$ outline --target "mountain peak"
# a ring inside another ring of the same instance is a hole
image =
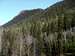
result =
[[[10,21],[2,26],[5,27],[6,27],[17,23],[22,21],[23,20],[27,19],[33,15],[38,14],[39,14],[45,10],[41,9],[34,9],[32,10],[23,10],[16,16]]]
[[[43,11],[43,9],[33,9],[31,10],[22,10],[19,15],[26,15],[24,16],[32,15],[39,12]]]

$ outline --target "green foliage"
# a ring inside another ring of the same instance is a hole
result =
[[[46,13],[43,14],[41,13],[37,15],[30,17],[29,18],[31,19],[26,19],[19,23],[18,23],[15,25],[11,27],[9,27],[5,29],[4,28],[2,39],[2,49],[1,54],[5,56],[15,56],[13,55],[18,56],[42,56],[40,55],[47,56],[61,56],[61,54],[65,55],[64,54],[69,52],[67,51],[73,52],[71,53],[75,52],[75,40],[74,36],[75,38],[74,31],[73,33],[70,29],[75,26],[75,14],[71,12],[69,14],[68,11],[64,12],[63,10],[63,6],[61,5],[62,6],[52,7],[52,9],[48,9]]]

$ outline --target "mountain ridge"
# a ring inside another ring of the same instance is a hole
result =
[[[43,9],[38,9],[28,10],[24,10],[19,13],[21,14],[19,14],[10,21],[2,26],[3,27],[8,27],[12,25],[17,24],[17,23],[22,21],[26,19],[32,18],[42,18],[40,17],[47,18],[45,17],[49,16],[49,18],[57,16],[55,15],[58,14],[66,12],[64,11],[66,7],[66,11],[68,6],[70,8],[69,6],[64,3],[70,4],[71,3],[67,3],[66,0],[62,1],[61,1],[56,3],[51,6],[47,7],[49,8]],[[65,5],[66,5],[66,6],[65,7]],[[38,19],[36,19],[36,20],[37,20]]]

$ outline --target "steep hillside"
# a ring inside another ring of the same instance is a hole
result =
[[[73,0],[63,0],[65,1],[58,2],[55,4],[51,6],[44,10],[40,9],[30,10],[23,11],[17,16],[13,18],[14,19],[10,21],[6,24],[2,26],[6,29],[3,29],[3,35],[1,36],[2,40],[2,44],[1,53],[0,55],[3,56],[75,56],[75,9],[73,5],[71,9],[70,5],[71,7],[71,4],[67,3]],[[65,5],[67,6],[64,6]]]
[[[29,19],[27,20],[31,19],[29,20],[34,19],[36,18],[36,20],[42,18],[44,19],[49,18],[55,18],[57,16],[55,15],[63,14],[64,14],[64,13],[69,11],[70,12],[74,12],[75,1],[73,0],[69,1],[71,0],[67,1],[69,0],[63,0],[65,1],[61,1],[56,3],[49,7],[45,9],[38,9],[28,10],[24,10],[19,13],[20,14],[16,16],[10,21],[4,25],[2,26],[5,27],[10,26],[21,22],[21,23],[26,20]]]
[[[13,25],[21,22],[26,19],[30,19],[28,18],[34,15],[41,14],[39,13],[43,12],[43,9],[34,9],[32,10],[24,10],[19,13],[19,15],[15,16],[12,20],[2,26],[4,27],[8,27],[12,25],[13,27]]]
[[[49,15],[49,18],[54,17],[56,17],[54,16],[58,13],[61,13],[63,10],[63,1],[59,2],[57,2],[57,3],[51,6],[44,10],[45,9],[39,9],[27,10],[21,11],[21,13],[13,18],[12,20],[7,23],[3,25],[3,27],[7,27],[21,22],[25,20],[25,19],[38,18],[35,20],[42,18],[47,18]]]

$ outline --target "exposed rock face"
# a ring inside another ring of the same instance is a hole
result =
[[[65,6],[71,8],[75,7],[75,0],[64,0]]]

